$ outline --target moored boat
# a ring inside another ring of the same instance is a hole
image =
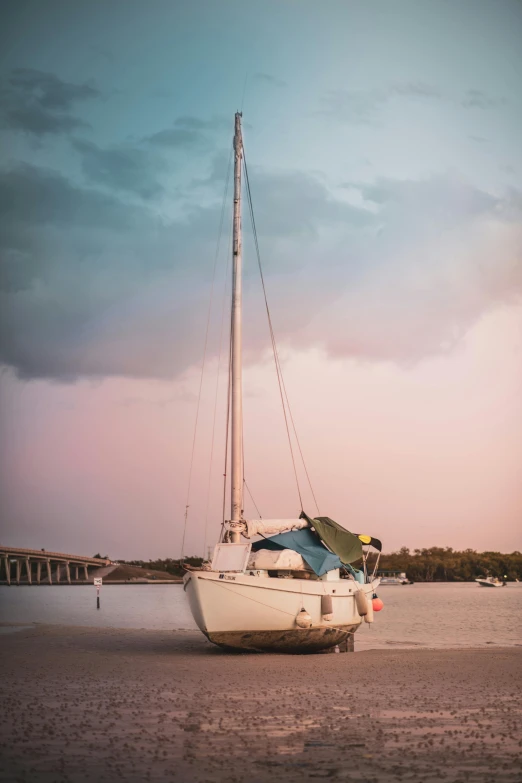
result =
[[[484,587],[496,587],[494,588],[506,586],[506,582],[501,580],[496,577],[489,576],[485,577],[476,578],[475,581],[479,586]]]
[[[380,578],[380,586],[393,585],[410,585],[414,583],[409,580],[405,572],[395,571],[379,571],[378,575]]]
[[[291,519],[246,519],[244,515],[242,384],[242,264],[241,219],[241,179],[244,170],[251,219],[267,312],[281,399],[286,420],[288,403],[271,322],[263,279],[241,129],[241,114],[236,112],[234,142],[234,199],[232,249],[232,300],[229,373],[230,383],[227,414],[231,422],[231,518],[222,520],[221,534],[211,560],[199,569],[187,569],[184,579],[184,587],[195,622],[209,640],[220,646],[237,649],[302,653],[322,651],[347,642],[353,650],[353,635],[363,622],[373,623],[375,590],[380,582],[376,574],[381,548],[381,542],[369,535],[353,534],[327,516],[308,517],[301,508],[299,517]],[[290,434],[287,427],[290,450],[294,459]],[[383,606],[379,599],[375,605],[376,612]],[[371,568],[370,554],[376,554]]]

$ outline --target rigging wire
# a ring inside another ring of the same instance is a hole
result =
[[[247,193],[247,197],[258,264],[261,280],[270,333],[279,388],[290,450],[299,498],[302,510],[303,506],[298,476],[295,461],[286,411],[287,406],[295,437],[309,486],[317,509],[320,514],[318,505],[307,468],[294,421],[281,367],[268,301],[262,267],[251,193],[245,150],[243,145],[243,161]]]
[[[258,508],[251,491],[246,481],[245,474],[245,461],[244,442],[243,421],[242,423],[242,465],[243,469],[242,473],[243,477],[243,494],[242,501],[243,507],[245,504],[244,489],[245,487],[247,491],[257,512],[260,519],[262,518]],[[244,514],[244,508],[242,512]]]
[[[202,360],[197,404],[195,422],[191,453],[187,493],[185,508],[181,553],[181,560],[183,563],[185,551],[185,543],[190,495],[197,430],[200,408],[204,371],[206,361],[210,321],[214,291],[217,263],[218,258],[224,219],[225,207],[229,181],[232,156],[232,147],[229,156],[227,171],[225,188],[223,198],[218,238],[214,260],[212,281],[206,325],[203,356]]]
[[[230,324],[229,347],[228,387],[227,394],[227,406],[225,446],[225,455],[223,481],[222,521],[220,536],[220,540],[222,542],[225,528],[226,489],[227,477],[229,432],[231,400],[232,350],[232,323]]]
[[[292,462],[296,483],[301,511],[303,509],[303,505],[298,476],[293,450],[287,416],[280,376],[280,371],[274,334],[272,326],[270,314],[260,261],[260,255],[258,247],[257,232],[256,230],[247,169],[245,152],[243,146],[243,158],[244,162],[245,178],[247,186],[247,197],[258,263],[260,270],[264,297],[268,320],[277,377],[283,412]]]
[[[302,450],[299,438],[298,439],[297,431],[287,393],[283,375],[281,369],[281,380],[287,403],[289,413],[294,433],[304,469],[310,490],[319,516],[321,512],[320,511],[308,471]]]
[[[255,501],[251,491],[246,481],[246,479],[244,479],[244,484],[250,497],[258,515],[259,519],[262,519],[262,516]]]
[[[223,300],[221,316],[220,335],[220,342],[218,364],[216,379],[211,445],[207,494],[205,520],[204,555],[207,549],[209,508],[213,461],[215,436],[218,395],[219,383],[223,350],[223,342],[225,318],[225,309],[227,298],[227,290],[229,282],[228,275],[232,250],[232,229],[230,233],[229,245],[225,273],[223,293]]]

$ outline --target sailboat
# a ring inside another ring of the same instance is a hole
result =
[[[242,113],[235,113],[234,151],[234,189],[232,243],[231,349],[229,407],[231,422],[231,492],[230,519],[223,521],[221,534],[211,560],[200,568],[186,569],[184,587],[195,623],[210,641],[222,647],[246,650],[302,653],[341,648],[352,651],[354,634],[364,621],[370,623],[374,620],[373,597],[380,580],[375,576],[381,549],[380,541],[368,535],[353,534],[328,517],[310,517],[303,511],[294,519],[244,519],[244,495],[242,425],[242,230],[241,221],[242,169],[246,175],[247,192],[250,196],[241,127]],[[375,606],[376,610],[382,607],[380,600]],[[375,559],[372,571],[369,559]]]

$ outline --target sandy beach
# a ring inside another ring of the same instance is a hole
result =
[[[296,781],[321,778],[354,781],[492,781],[500,783],[521,781],[522,735],[522,647],[463,650],[375,650],[357,654],[300,656],[228,654],[208,644],[199,633],[40,626],[2,629],[1,779],[7,781],[179,781],[185,783]]]

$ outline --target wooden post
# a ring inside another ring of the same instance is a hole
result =
[[[46,564],[47,576],[49,584],[52,585],[52,576],[51,563],[49,559],[47,559]]]
[[[11,583],[11,564],[7,555],[4,558],[4,563],[6,572],[6,576],[7,584],[10,585]]]
[[[40,585],[41,581],[41,566],[42,564],[40,560],[38,560],[37,563],[37,584]]]
[[[350,633],[345,641],[339,645],[341,653],[351,652],[355,652],[354,641],[354,633]]]
[[[25,558],[25,564],[28,582],[28,584],[32,585],[31,565],[29,558]]]
[[[69,561],[66,561],[65,563],[65,567],[66,571],[67,581],[70,586],[71,583],[71,577],[70,570]]]
[[[21,563],[20,559],[17,558],[16,563],[16,577],[17,585],[21,584],[20,583],[21,571]]]
[[[89,577],[88,576],[88,568],[87,564],[84,564],[83,569],[84,567],[84,575],[85,581],[88,581]]]

